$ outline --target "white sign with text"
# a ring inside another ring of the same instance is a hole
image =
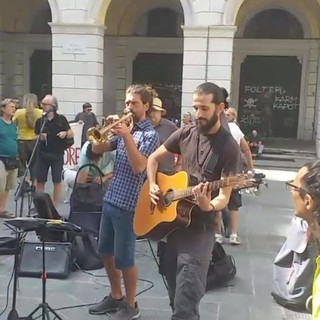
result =
[[[64,152],[64,168],[72,169],[73,168],[77,167],[81,149],[81,141],[83,126],[83,124],[75,123],[71,123],[70,126],[74,133],[74,144]]]
[[[62,52],[65,54],[79,54],[83,55],[87,54],[87,48],[84,42],[78,41],[80,42],[74,43],[68,43],[64,45],[63,44]]]

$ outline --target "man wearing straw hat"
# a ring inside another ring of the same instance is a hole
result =
[[[162,101],[156,96],[153,100],[153,107],[149,117],[155,131],[159,134],[160,144],[162,144],[166,141],[169,136],[178,129],[175,124],[167,119],[162,117],[166,114],[166,110],[162,106]],[[158,171],[164,173],[168,175],[172,175],[176,172],[174,154],[168,154],[159,164]]]

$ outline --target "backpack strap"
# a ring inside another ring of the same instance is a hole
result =
[[[102,188],[103,186],[103,181],[102,179],[104,175],[100,168],[95,164],[91,163],[87,163],[79,168],[76,175],[74,185],[74,189],[75,189],[77,184],[78,178],[80,171],[87,167],[93,168],[98,172],[100,179],[100,184]]]

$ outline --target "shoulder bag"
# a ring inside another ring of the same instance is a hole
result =
[[[64,150],[65,150],[72,146],[75,142],[73,137],[71,138],[67,138],[67,137],[63,139],[62,140],[64,146]],[[59,127],[64,130],[67,131],[67,129],[62,125],[61,120],[61,115],[57,115],[59,116]]]
[[[8,171],[16,169],[19,167],[19,160],[15,158],[1,157],[0,156],[0,161],[2,161],[4,165],[6,170]]]
[[[305,310],[307,300],[312,294],[312,284],[316,266],[315,257],[315,250],[308,242],[306,238],[307,222],[297,217],[295,217],[292,221],[289,235],[275,259],[273,268],[274,272],[273,289],[271,294],[277,303],[286,308],[296,311]]]

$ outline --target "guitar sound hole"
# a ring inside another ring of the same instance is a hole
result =
[[[162,198],[162,203],[164,207],[167,207],[171,205],[172,201],[172,196],[173,198],[171,191],[172,193],[172,189],[169,189],[164,195]]]

